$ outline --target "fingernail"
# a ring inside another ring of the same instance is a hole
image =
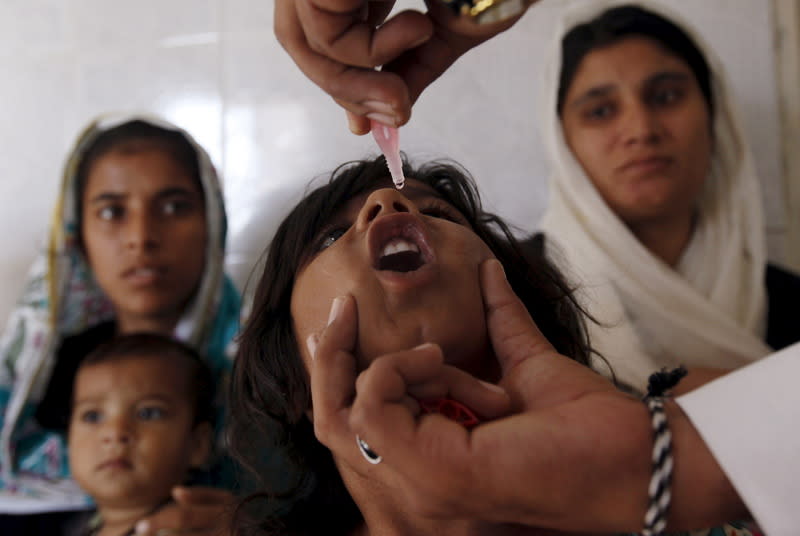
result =
[[[397,123],[396,119],[392,116],[380,113],[371,112],[365,116],[370,119],[391,127],[396,127]]]
[[[308,351],[313,361],[315,359],[315,355],[318,342],[318,338],[317,334],[313,333],[307,337],[306,342]]]
[[[435,345],[432,343],[423,343],[413,348],[413,350],[420,350],[432,347]]]
[[[361,104],[373,112],[380,114],[385,114],[389,116],[393,115],[395,110],[392,106],[387,103],[381,101],[373,100],[368,100],[370,101],[365,101]]]
[[[135,524],[135,533],[138,534],[143,534],[147,532],[150,528],[150,524],[148,520],[141,520]]]
[[[347,113],[348,128],[352,133],[356,134],[360,133],[360,129],[359,126],[352,115],[349,113]]]
[[[503,388],[497,385],[489,383],[479,380],[481,384],[489,390],[495,392],[500,393],[504,393],[505,391]]]
[[[329,325],[338,317],[342,309],[344,304],[345,298],[344,296],[340,296],[335,298],[332,304],[329,315],[328,324]]]

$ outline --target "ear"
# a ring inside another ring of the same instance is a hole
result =
[[[189,453],[189,466],[193,468],[201,467],[207,463],[210,457],[213,438],[213,430],[210,422],[202,422],[195,425],[191,433],[191,443]]]

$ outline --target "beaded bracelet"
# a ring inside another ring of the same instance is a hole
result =
[[[668,425],[664,408],[663,398],[668,390],[675,386],[687,373],[686,368],[682,366],[671,371],[665,369],[650,376],[648,383],[648,391],[644,399],[650,413],[654,437],[652,456],[653,470],[648,490],[649,500],[649,505],[645,514],[644,527],[641,536],[657,536],[663,533],[666,527],[668,512],[671,500],[671,485],[673,465],[672,450],[672,437]]]

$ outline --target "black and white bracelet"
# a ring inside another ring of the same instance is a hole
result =
[[[665,369],[650,376],[648,384],[648,391],[644,401],[650,412],[654,438],[652,457],[653,470],[648,490],[649,503],[644,520],[644,528],[641,533],[642,536],[657,536],[663,534],[666,527],[668,512],[671,500],[671,485],[673,465],[672,448],[672,437],[668,425],[664,408],[663,398],[666,392],[677,384],[687,373],[686,369],[682,366],[671,371]]]

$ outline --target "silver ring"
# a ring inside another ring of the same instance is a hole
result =
[[[382,457],[373,451],[366,442],[357,435],[356,436],[356,443],[361,453],[366,460],[370,463],[374,465],[381,463]]]

